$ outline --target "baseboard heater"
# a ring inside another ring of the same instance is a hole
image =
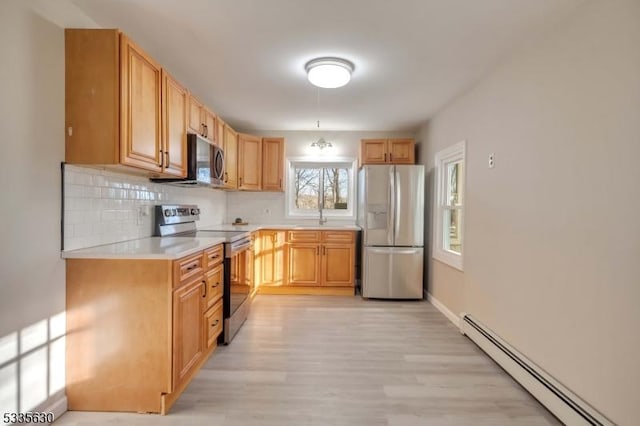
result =
[[[567,425],[613,426],[614,424],[587,403],[574,394],[495,334],[471,316],[463,313],[459,328],[463,334],[467,336],[496,362],[561,421]]]

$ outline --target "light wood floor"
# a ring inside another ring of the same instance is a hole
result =
[[[219,426],[242,425],[276,426],[327,425],[387,425],[398,426],[421,425],[429,426],[454,425],[493,426],[556,425],[560,423],[432,306],[426,302],[365,301],[359,297],[258,295],[255,299],[249,319],[229,346],[219,348],[192,382],[168,416],[110,413],[67,412],[55,425],[92,425],[115,424],[138,425],[198,425]]]

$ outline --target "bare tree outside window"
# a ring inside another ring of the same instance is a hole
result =
[[[319,178],[320,174],[320,169],[296,168],[294,172],[295,173],[294,186],[294,197],[296,208],[301,209],[318,209]]]
[[[348,208],[349,190],[349,169],[341,167],[312,168],[294,167],[294,202],[297,209],[308,210],[318,210],[320,203],[320,195],[323,197],[322,202],[325,210],[345,210]],[[320,186],[321,180],[323,184],[323,194],[320,194]]]

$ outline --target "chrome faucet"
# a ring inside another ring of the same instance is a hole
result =
[[[322,225],[326,223],[327,222],[327,218],[325,217],[323,217],[323,211],[324,203],[321,201],[319,205],[319,224]]]

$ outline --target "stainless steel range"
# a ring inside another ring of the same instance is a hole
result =
[[[223,304],[224,332],[221,336],[223,343],[227,344],[231,341],[246,319],[250,311],[251,297],[253,290],[249,272],[251,268],[249,250],[251,246],[251,234],[247,231],[224,231],[212,229],[197,229],[196,222],[199,218],[200,210],[197,205],[156,205],[155,210],[155,216],[154,235],[163,237],[167,236],[212,237],[225,239],[224,248],[224,281]]]

